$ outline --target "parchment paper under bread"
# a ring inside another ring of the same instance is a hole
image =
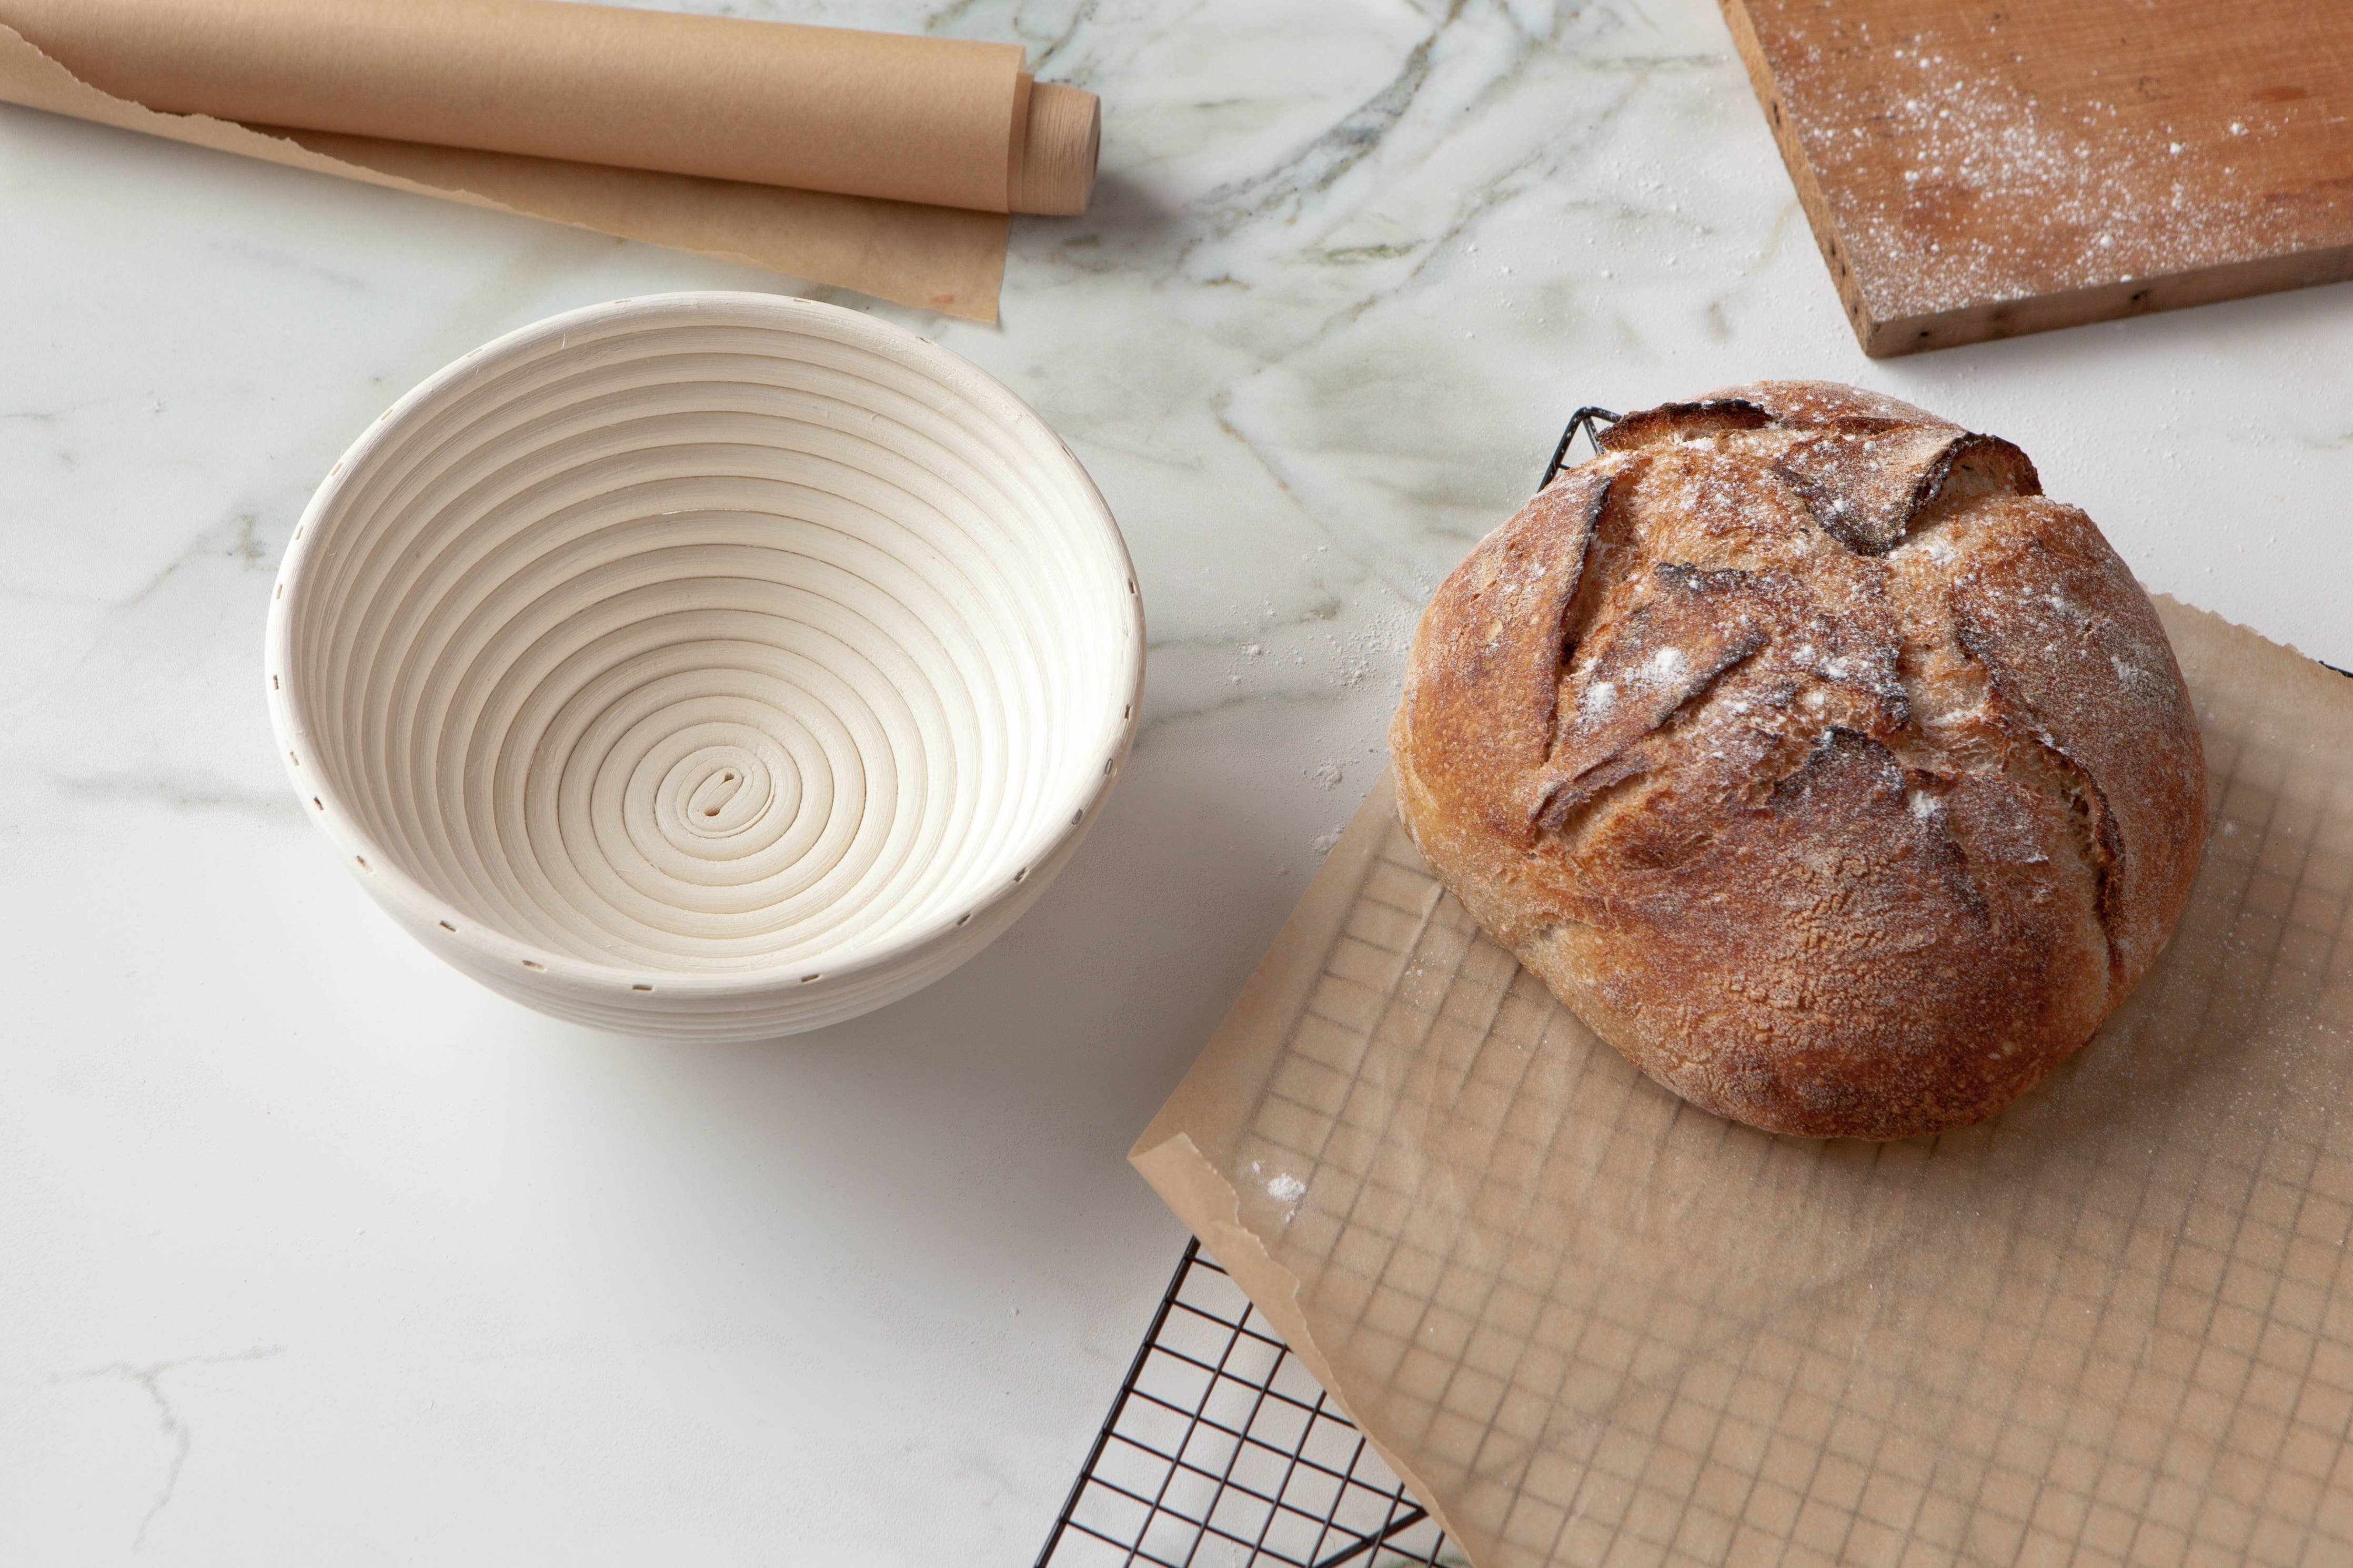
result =
[[[1546,1564],[2327,1564],[2353,1563],[2353,681],[2208,614],[2157,601],[2200,712],[2215,795],[2215,826],[2193,900],[2158,968],[2086,1048],[1997,1120],[1957,1134],[1893,1144],[1778,1139],[1695,1110],[1640,1075],[1474,928],[1398,829],[1383,777],[1232,1011],[1130,1157],[1275,1324],[1480,1568]]]
[[[872,197],[411,141],[243,124],[199,114],[166,113],[91,86],[8,26],[0,8],[0,100],[325,174],[711,255],[953,315],[996,321],[1010,225],[1005,213]],[[1009,117],[1022,52],[1016,47],[971,45],[982,63],[1002,74]],[[353,62],[333,58],[308,60],[291,55],[279,63],[289,76],[333,82]],[[979,151],[1003,189],[1007,153],[1001,142]],[[624,117],[611,137],[625,143],[632,133]],[[908,96],[922,98],[930,84],[909,82]],[[237,0],[211,0],[232,12]]]

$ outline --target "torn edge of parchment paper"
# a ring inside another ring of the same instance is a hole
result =
[[[1296,1302],[1301,1286],[1295,1275],[1274,1260],[1261,1239],[1240,1220],[1240,1194],[1216,1170],[1186,1131],[1154,1143],[1149,1131],[1128,1158],[1176,1214],[1193,1226],[1204,1249],[1241,1287],[1246,1297],[1264,1315],[1382,1460],[1406,1484],[1414,1500],[1450,1537],[1458,1534],[1437,1497],[1403,1457],[1387,1447],[1357,1420]]]
[[[1438,1498],[1405,1456],[1388,1447],[1358,1418],[1298,1304],[1301,1284],[1241,1218],[1241,1195],[1204,1154],[1186,1127],[1203,1100],[1232,1092],[1248,1100],[1257,1086],[1214,1082],[1217,1063],[1234,1060],[1238,1053],[1217,1051],[1218,1041],[1230,1033],[1261,1027],[1265,1018],[1295,1016],[1303,1009],[1318,973],[1323,942],[1345,918],[1393,821],[1392,785],[1385,769],[1300,901],[1196,1063],[1129,1152],[1130,1163],[1197,1236],[1207,1252],[1233,1278],[1419,1503],[1451,1538],[1462,1539]]]

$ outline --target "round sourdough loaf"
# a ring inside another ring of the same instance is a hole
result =
[[[1832,384],[1761,383],[1628,416],[1604,433],[1596,459],[1564,471],[1446,580],[1421,618],[1390,741],[1401,816],[1437,873],[1482,926],[1640,1068],[1698,1106],[1775,1132],[1891,1139],[1953,1129],[1996,1112],[2081,1046],[2151,966],[2186,902],[2206,835],[2206,766],[2189,699],[2154,607],[2084,512],[2045,498],[2023,452],[1892,399]]]

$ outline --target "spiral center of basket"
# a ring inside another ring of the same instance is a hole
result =
[[[799,781],[788,757],[782,757],[781,777],[764,756],[746,746],[723,745],[705,746],[672,765],[657,795],[665,837],[683,834],[700,840],[723,839],[744,834],[779,805],[777,827],[788,826],[798,802]]]

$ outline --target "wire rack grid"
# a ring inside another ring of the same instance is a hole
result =
[[[1225,1272],[1190,1240],[1150,1328],[1038,1561],[1037,1568],[1258,1568],[1264,1563],[1291,1568],[1441,1568],[1465,1560],[1447,1552],[1444,1535]],[[1588,405],[1576,411],[1564,429],[1536,488],[1549,484],[1566,464],[1578,435],[1598,453],[1599,431],[1620,416]]]
[[[1462,1562],[1440,1530],[1229,1278],[1195,1242],[1189,1243],[1037,1563],[1041,1568],[1449,1568]]]

